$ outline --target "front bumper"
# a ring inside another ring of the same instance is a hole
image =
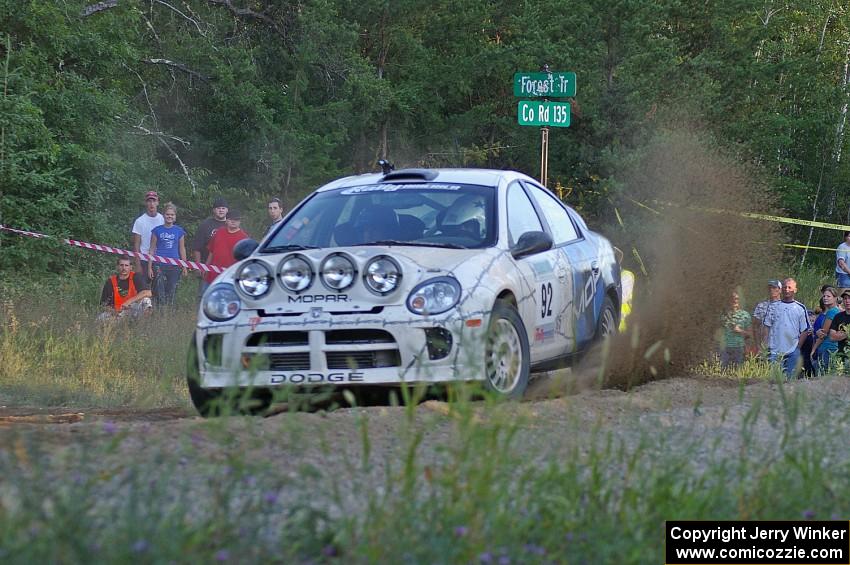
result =
[[[480,316],[471,323],[454,312],[428,318],[413,316],[403,307],[387,307],[379,314],[332,314],[325,312],[312,312],[296,315],[258,316],[256,312],[244,311],[233,321],[218,323],[200,321],[195,333],[201,386],[205,388],[240,387],[270,387],[294,385],[390,385],[445,382],[483,379],[484,339],[487,320]]]

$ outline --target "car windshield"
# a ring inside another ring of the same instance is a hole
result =
[[[432,183],[408,184],[382,184],[350,187],[316,193],[281,225],[263,247],[260,252],[277,252],[300,248],[357,246],[362,245],[402,245],[456,248],[480,248],[492,246],[496,242],[495,190],[491,187],[460,184]]]

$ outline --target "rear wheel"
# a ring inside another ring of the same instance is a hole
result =
[[[595,340],[601,340],[609,336],[616,334],[618,330],[618,317],[613,302],[610,297],[605,297],[598,321],[595,336]]]
[[[494,306],[491,316],[485,350],[485,385],[487,389],[509,399],[521,399],[528,385],[530,370],[530,349],[525,327],[515,307],[509,304],[499,301]]]
[[[256,389],[249,391],[237,388],[225,389],[211,389],[203,388],[200,383],[199,361],[196,342],[193,336],[187,356],[187,384],[191,401],[201,416],[205,417],[211,417],[236,414],[253,415],[261,414],[267,411],[273,400],[272,394],[267,389]]]

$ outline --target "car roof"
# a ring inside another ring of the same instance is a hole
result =
[[[487,169],[459,169],[403,169],[391,172],[386,180],[384,173],[370,173],[351,176],[335,180],[318,188],[317,193],[341,188],[385,183],[389,184],[406,183],[450,183],[469,184],[497,188],[501,179],[510,180],[519,179],[534,180],[524,174],[516,171]]]

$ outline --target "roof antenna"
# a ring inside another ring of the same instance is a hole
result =
[[[383,174],[386,175],[395,169],[394,165],[385,159],[380,159],[377,163],[381,168]]]

